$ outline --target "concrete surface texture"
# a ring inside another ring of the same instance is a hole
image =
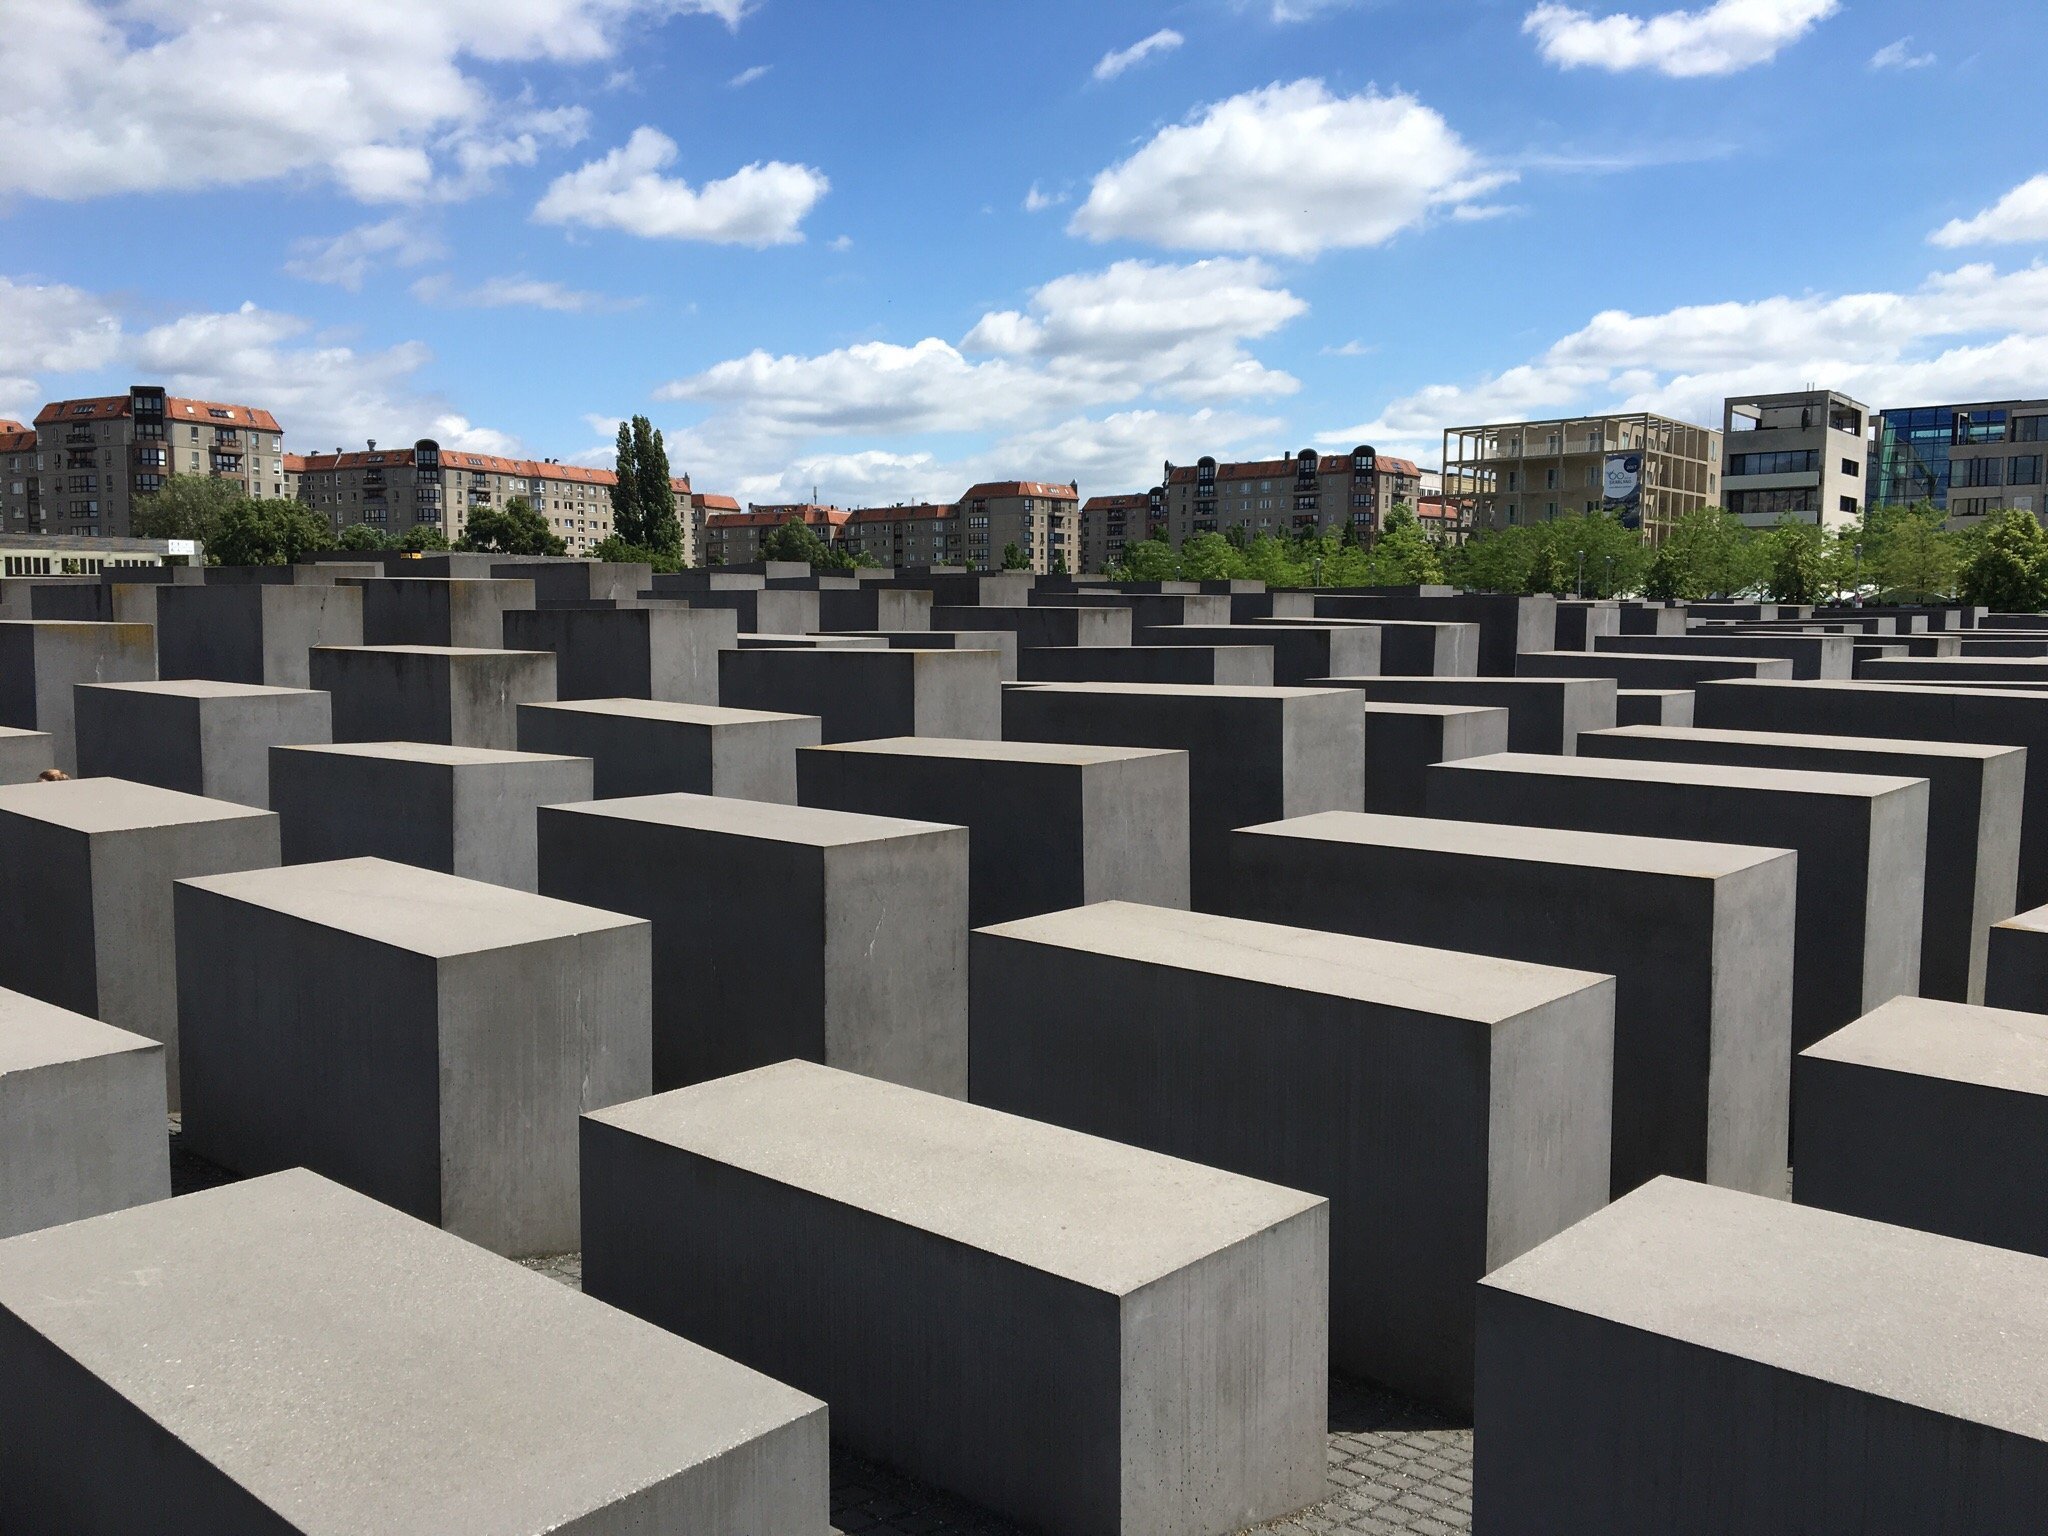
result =
[[[0,990],[0,1239],[168,1197],[171,1189],[163,1129],[166,1099],[163,1047],[159,1043],[17,992]]]
[[[313,646],[355,646],[363,642],[363,597],[357,586],[285,585],[271,583],[213,584],[197,586],[166,585],[157,592],[156,635],[158,674],[167,678],[203,678],[295,688],[322,687],[311,679],[308,654]]]
[[[416,646],[372,647],[320,646],[309,654],[314,685],[332,695],[334,738],[339,742],[403,740],[509,750],[516,748],[516,711],[519,704],[554,700],[556,658],[552,652]]]
[[[55,765],[54,738],[47,732],[0,725],[0,784],[33,782]]]
[[[368,645],[421,645],[488,649],[505,645],[504,616],[507,611],[534,608],[536,586],[532,580],[496,580],[380,577],[361,584],[363,615],[361,642]]]
[[[1091,745],[900,737],[809,748],[797,752],[798,801],[808,806],[958,824],[969,830],[969,923],[974,926],[1105,900],[1128,900],[1172,907],[1188,906],[1188,758],[1185,752]]]
[[[1694,722],[1694,693],[1689,689],[1623,689],[1617,691],[1616,726],[1652,726],[1691,727]]]
[[[1014,686],[1002,694],[1003,736],[1008,739],[1175,749],[1189,754],[1190,892],[1194,906],[1212,906],[1221,899],[1228,871],[1228,836],[1233,827],[1323,810],[1357,810],[1362,804],[1363,711],[1355,695],[1340,689],[1243,688],[1107,683]]]
[[[170,1103],[177,1105],[179,1056],[171,886],[180,877],[276,866],[280,855],[278,818],[269,812],[118,779],[102,778],[0,786],[0,985],[163,1043]]]
[[[1233,915],[1610,974],[1615,978],[1611,1188],[1617,1196],[1658,1174],[1671,1174],[1758,1192],[1782,1190],[1787,1162],[1797,856],[1786,850],[1462,821],[1330,813],[1239,830],[1233,850]]]
[[[2015,914],[1990,928],[1984,1002],[1993,1007],[2048,1013],[2048,906]]]
[[[1798,1050],[1893,996],[1918,989],[1925,875],[1928,795],[1926,779],[1726,765],[1552,757],[1512,753],[1438,765],[1429,770],[1428,804],[1431,815],[1453,819],[1790,848],[1799,855],[1791,1042]]]
[[[537,883],[535,810],[541,805],[586,800],[592,796],[593,768],[589,758],[410,742],[383,742],[273,748],[273,807],[280,816],[283,863],[298,864],[357,857],[377,857],[532,892]]]
[[[1791,678],[1794,667],[1789,659],[1774,657],[1701,656],[1678,654],[1649,654],[1604,649],[1596,652],[1554,651],[1523,654],[1517,658],[1517,675],[1531,677],[1611,677],[1619,684],[1639,688],[1679,689],[1696,687],[1702,681],[1734,677]]]
[[[1455,1409],[1470,1401],[1473,1280],[1605,1203],[1608,1194],[1615,985],[1608,976],[1203,914],[1107,902],[978,930],[973,941],[973,1101],[1329,1197],[1333,1365]]]
[[[55,766],[68,773],[77,773],[74,690],[77,684],[152,680],[158,676],[154,632],[146,625],[23,620],[0,620],[0,725],[47,734]]]
[[[829,1401],[841,1440],[1028,1524],[1078,1535],[1226,1532],[1296,1510],[1323,1495],[1326,1391],[1328,1203],[1308,1194],[809,1063],[787,1062],[597,1113],[584,1121],[585,1290]],[[729,1234],[715,1248],[693,1238],[706,1230]]]
[[[1018,657],[1019,679],[1036,682],[1093,681],[1268,687],[1274,683],[1273,647],[1269,644],[1194,645],[1190,644],[1142,644],[1124,647],[1078,646],[1029,648]]]
[[[1252,620],[1256,625],[1366,627],[1379,634],[1378,665],[1333,669],[1348,672],[1419,676],[1472,676],[1478,674],[1479,626],[1472,624],[1440,623],[1417,620],[1321,618],[1277,616]]]
[[[814,716],[630,698],[609,698],[520,705],[517,718],[521,751],[560,753],[588,758],[593,762],[594,784],[589,795],[572,798],[615,798],[678,792],[726,795],[744,799],[795,803],[797,749],[820,744],[821,722]]]
[[[929,610],[932,628],[970,630],[1005,629],[1014,632],[1020,650],[1049,646],[1128,646],[1134,639],[1132,614],[1126,609],[1093,607],[963,606],[940,603]]]
[[[1616,685],[1610,677],[1552,679],[1485,676],[1474,678],[1411,678],[1376,676],[1329,676],[1313,680],[1318,687],[1346,687],[1362,693],[1369,702],[1395,702],[1504,708],[1510,713],[1508,751],[1572,755],[1579,732],[1614,726]]]
[[[1391,814],[1422,814],[1425,802],[1425,771],[1432,763],[1508,751],[1510,715],[1506,709],[1477,706],[1375,702],[1368,697],[1365,707],[1363,810]]]
[[[291,1171],[0,1243],[0,1524],[26,1531],[88,1530],[119,1536],[174,1531],[243,1536],[373,1530],[411,1536],[475,1530],[529,1536],[573,1530],[599,1536],[674,1530],[717,1536],[825,1536],[827,1525],[826,1407],[820,1402],[305,1171]]]
[[[492,1250],[513,1255],[562,1251],[577,1245],[576,1116],[650,1092],[650,927],[642,920],[379,859],[354,859],[179,882],[176,896],[184,1134],[193,1153],[245,1174],[305,1165]]]
[[[1818,1531],[1940,1531],[1985,1536],[2034,1528],[2048,1481],[2048,1384],[2038,1366],[2048,1346],[2048,1260],[1709,1186],[1660,1178],[1486,1278],[1480,1289],[1479,1386],[1475,1429],[1474,1528],[1478,1532],[1802,1536]]]
[[[881,651],[721,651],[719,703],[726,706],[814,715],[821,720],[822,740],[832,742],[916,734],[995,739],[1003,736],[999,656],[990,651],[892,650]]]
[[[1803,1051],[1795,1065],[1801,1109],[1801,1152],[1794,1197],[1805,1204],[2048,1257],[2048,1196],[2032,1173],[2048,1150],[2048,1016],[1901,996]]]
[[[1017,680],[1019,672],[1018,634],[1008,630],[877,630],[849,633],[842,638],[879,640],[885,647],[894,649],[979,650],[995,652],[999,660],[999,677],[1006,682]]]
[[[1846,636],[1789,634],[1771,635],[1740,635],[1694,632],[1678,635],[1637,635],[1597,637],[1590,649],[1599,654],[1618,651],[1640,654],[1706,657],[1777,657],[1791,662],[1790,676],[1797,679],[1848,679],[1852,673],[1855,641]]]
[[[610,609],[556,609],[505,612],[497,642],[516,650],[553,652],[556,663],[556,697],[563,699],[631,697],[705,705],[718,704],[718,654],[738,643],[738,620],[732,612],[669,607]]]
[[[710,796],[669,794],[548,807],[539,812],[540,890],[549,895],[650,919],[654,926],[653,1056],[655,1088],[669,1089],[796,1056],[959,1097],[967,1086],[968,834],[965,827]]]
[[[1151,644],[1209,646],[1271,645],[1276,685],[1304,686],[1310,679],[1335,675],[1366,675],[1380,672],[1380,631],[1370,626],[1288,620],[1281,622],[1258,622],[1242,625],[1180,625],[1149,628],[1145,637]]]
[[[1981,1003],[1989,929],[2015,911],[2026,749],[1961,743],[1704,729],[1624,728],[1582,736],[1581,756],[1714,763],[1915,777],[1928,780],[1927,868],[1923,905],[1921,995]]]
[[[250,806],[269,807],[270,748],[278,745],[327,743],[332,739],[331,702],[324,692],[187,678],[147,682],[80,685],[75,694],[80,775],[118,777]]]

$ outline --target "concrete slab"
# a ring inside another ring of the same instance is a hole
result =
[[[822,739],[827,743],[899,735],[921,735],[998,739],[1002,734],[1000,660],[994,651],[889,650],[883,651],[728,651],[720,653],[720,703],[726,706],[814,715],[821,720]]]
[[[517,715],[521,751],[561,753],[591,759],[594,769],[593,788],[579,799],[604,799],[678,792],[713,794],[792,804],[797,800],[796,761],[798,749],[820,743],[820,721],[813,716],[629,698],[522,704]]]
[[[1363,626],[1376,630],[1380,637],[1380,654],[1376,665],[1332,667],[1328,671],[1414,676],[1477,676],[1480,628],[1475,624],[1440,623],[1418,620],[1275,617],[1252,620],[1253,624]]]
[[[508,750],[516,744],[516,709],[522,703],[554,700],[556,656],[548,651],[485,650],[422,646],[355,647],[320,646],[310,654],[310,669],[316,686],[332,695],[334,737],[337,742],[412,741]]]
[[[1243,829],[1235,835],[1232,913],[1243,917],[1614,975],[1615,985],[1611,1190],[1618,1195],[1661,1173],[1765,1193],[1782,1191],[1787,1161],[1797,857],[1787,850],[1464,821],[1329,813]]]
[[[1924,900],[1928,792],[1926,779],[1707,764],[1548,757],[1513,753],[1439,765],[1429,770],[1428,802],[1431,815],[1455,819],[1789,848],[1799,854],[1792,1039],[1796,1051],[1893,996],[1917,990],[1920,971],[1920,937]]]
[[[1452,596],[1379,594],[1317,593],[1314,611],[1318,617],[1382,618],[1477,624],[1480,628],[1479,668],[1483,675],[1509,677],[1516,674],[1515,657],[1522,652],[1551,650],[1556,646],[1558,599],[1549,595],[1527,596],[1469,593]]]
[[[1425,810],[1425,769],[1437,762],[1507,751],[1511,717],[1507,709],[1476,706],[1373,702],[1369,697],[1365,705],[1365,778],[1363,810],[1396,815],[1419,815]]]
[[[0,787],[0,985],[162,1043],[170,1107],[178,1108],[178,1044],[172,883],[181,877],[275,866],[279,859],[279,821],[270,812],[111,777]]]
[[[1620,652],[1675,656],[1751,658],[1779,658],[1791,662],[1790,676],[1796,679],[1847,679],[1852,675],[1855,643],[1849,636],[1809,635],[1725,635],[1695,630],[1681,635],[1632,635],[1597,638],[1591,649],[1598,653]]]
[[[1690,727],[1694,719],[1694,695],[1691,689],[1617,689],[1617,726],[1645,726]]]
[[[514,650],[553,652],[555,658],[557,699],[636,697],[701,705],[718,705],[718,659],[720,651],[738,645],[737,617],[728,611],[673,607],[622,609],[557,609],[505,613],[501,628],[503,645]]]
[[[1341,675],[1375,674],[1380,671],[1381,637],[1377,627],[1288,620],[1257,622],[1241,625],[1188,625],[1155,627],[1146,631],[1147,642],[1159,645],[1221,646],[1270,645],[1273,649],[1274,683],[1283,686],[1307,686],[1310,679]]]
[[[1260,1523],[1320,1498],[1325,1485],[1328,1203],[1310,1195],[806,1062],[786,1062],[592,1114],[584,1121],[586,1291],[830,1402],[836,1439],[1039,1529],[1076,1533],[1220,1532]]]
[[[1965,1002],[1984,1001],[1985,958],[1990,927],[2015,912],[2026,755],[2024,748],[1827,735],[1644,727],[1583,734],[1581,756],[1693,762],[1918,777],[1929,781],[1927,859],[1921,935],[1921,995]]]
[[[1572,754],[1580,731],[1612,727],[1615,722],[1616,685],[1611,678],[1525,678],[1490,676],[1471,678],[1409,678],[1378,676],[1325,677],[1314,680],[1314,686],[1349,688],[1363,693],[1369,702],[1421,703],[1506,708],[1509,712],[1509,751]]]
[[[50,733],[0,725],[0,784],[23,783],[38,780],[42,774],[55,766],[54,739]]]
[[[1008,630],[933,630],[897,631],[848,632],[848,638],[878,640],[885,646],[892,649],[983,650],[996,652],[1000,659],[1000,678],[1006,682],[1017,680],[1019,655],[1017,634]]]
[[[304,689],[324,686],[312,680],[308,652],[315,646],[355,646],[363,642],[363,596],[358,586],[276,584],[264,582],[217,585],[210,581],[204,586],[166,585],[158,590],[156,622],[157,675],[167,678],[201,678]]]
[[[829,1491],[824,1404],[304,1171],[291,1171],[0,1244],[0,1522],[16,1530],[319,1536],[346,1531],[616,1536],[671,1530],[714,1536],[825,1536]]]
[[[1331,1346],[1334,1365],[1453,1409],[1470,1402],[1473,1280],[1604,1204],[1608,1194],[1614,982],[1606,976],[1201,914],[1111,902],[977,930],[973,941],[973,1101],[1325,1196],[1331,1201]]]
[[[1990,927],[1987,955],[1985,1001],[1988,1006],[2039,1013],[2048,1012],[2048,908],[2034,908],[2006,918]]]
[[[548,807],[540,813],[540,890],[550,895],[651,919],[655,932],[653,1007],[654,1079],[657,1090],[686,1085],[796,1056],[960,1097],[967,1089],[968,833],[961,827],[711,796],[669,794]]]
[[[159,1043],[17,992],[0,990],[0,1239],[169,1197],[170,1188],[165,1123],[166,1089],[163,1048]]]
[[[175,895],[184,1144],[198,1157],[249,1175],[303,1165],[496,1252],[516,1256],[570,1251],[578,1245],[576,1116],[649,1092],[650,925],[629,917],[379,859],[364,858],[178,881]]]
[[[1184,908],[1189,904],[1188,757],[1185,752],[1094,745],[899,737],[802,749],[797,754],[798,801],[808,806],[961,825],[969,830],[969,924],[975,926],[1108,899]]]
[[[1578,1536],[1809,1536],[1818,1531],[1932,1531],[1981,1536],[2033,1528],[2048,1481],[2048,1390],[2038,1364],[2048,1346],[2048,1261],[1774,1200],[1666,1178],[1644,1187],[1489,1277],[1480,1285],[1479,1383],[1475,1435],[1473,1528],[1504,1536],[1571,1531]]]
[[[1124,682],[1265,687],[1274,684],[1273,647],[1269,644],[1243,644],[1208,646],[1166,644],[1161,645],[1053,647],[1031,648],[1020,654],[1017,676],[1023,681]]]
[[[1786,658],[1768,657],[1665,655],[1603,650],[1591,653],[1567,651],[1525,653],[1517,658],[1517,674],[1526,677],[1612,677],[1618,684],[1635,688],[1690,689],[1705,681],[1736,677],[1791,678],[1794,664]]]
[[[157,676],[154,631],[147,625],[0,619],[0,725],[47,735],[56,766],[70,774],[77,771],[74,689],[77,684],[151,680]]]
[[[534,581],[432,578],[381,578],[359,584],[363,601],[362,643],[369,645],[422,645],[490,650],[505,644],[504,617],[508,610],[531,610],[536,604]]]
[[[1019,650],[1050,646],[1127,646],[1133,642],[1133,621],[1130,611],[1116,607],[963,606],[940,603],[932,608],[930,622],[934,629],[988,630],[1003,629],[1016,633]]]
[[[322,692],[197,679],[79,685],[74,700],[81,776],[110,776],[256,807],[269,807],[269,751],[276,745],[326,743],[332,738],[330,697]]]

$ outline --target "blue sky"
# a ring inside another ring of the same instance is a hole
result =
[[[274,409],[301,451],[430,435],[474,449],[601,461],[619,415],[650,413],[699,487],[769,502],[819,492],[846,505],[956,495],[973,478],[1080,479],[1084,493],[1144,489],[1162,460],[1371,444],[1432,463],[1441,426],[1631,403],[1707,420],[1727,392],[1829,384],[1881,406],[2048,391],[2048,132],[2035,105],[2048,12],[2035,5],[1948,12],[1900,0],[1706,0],[1685,11],[1484,0],[1188,0],[1176,5],[766,0],[148,0],[38,0],[32,58],[16,27],[0,136],[0,416],[145,380]]]

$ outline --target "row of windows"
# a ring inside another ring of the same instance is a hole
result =
[[[1819,450],[1789,450],[1787,451],[1732,454],[1728,456],[1726,472],[1729,476],[1744,475],[1768,475],[1817,472],[1819,465]]]
[[[2020,486],[2041,483],[2042,455],[2016,455],[2008,457],[1989,457],[1951,461],[1949,482],[1952,488],[1975,488],[2008,485]]]

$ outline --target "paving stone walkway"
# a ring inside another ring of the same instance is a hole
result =
[[[1472,1431],[1369,1384],[1336,1379],[1330,1399],[1328,1448],[1331,1497],[1321,1504],[1256,1529],[1274,1536],[1449,1536],[1470,1531]],[[836,1528],[847,1536],[1025,1536],[1016,1526],[836,1446],[832,1454],[831,1514]],[[177,1117],[171,1117],[172,1191],[180,1195],[234,1180],[234,1175],[182,1151]],[[581,1288],[580,1254],[526,1260],[527,1266],[565,1285]]]

